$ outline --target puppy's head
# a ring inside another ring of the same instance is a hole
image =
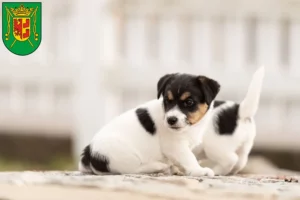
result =
[[[218,82],[214,80],[204,76],[196,76],[188,74],[168,74],[162,77],[161,77],[157,84],[157,99],[162,95],[165,114],[164,121],[165,125],[172,130],[177,131],[181,131],[188,127],[193,125],[200,121],[207,111],[211,103],[214,99],[220,90],[220,86]]]

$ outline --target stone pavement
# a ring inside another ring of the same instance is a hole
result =
[[[97,199],[106,200],[112,199],[121,200],[127,200],[125,199],[135,200],[139,199],[144,200],[152,199],[163,200],[189,200],[199,200],[204,199],[208,200],[223,199],[271,199],[300,199],[300,176],[295,176],[249,175],[245,175],[226,177],[212,177],[214,178],[202,177],[164,176],[152,175],[107,175],[103,176],[83,175],[78,172],[37,172],[30,171],[26,172],[4,172],[0,173],[0,200],[56,200],[65,199],[80,200],[84,199],[91,200]]]

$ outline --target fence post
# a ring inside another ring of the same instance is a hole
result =
[[[277,19],[261,19],[258,25],[258,64],[260,65],[262,64],[268,67],[268,70],[270,70],[274,72],[278,72],[279,68],[280,59],[279,50],[279,40],[278,40],[280,32],[280,27]]]
[[[73,52],[73,56],[76,56],[75,60],[77,60],[78,68],[78,75],[75,79],[74,112],[75,117],[74,138],[74,157],[77,161],[81,152],[85,145],[87,145],[91,140],[93,136],[101,127],[105,122],[105,95],[101,86],[102,75],[101,71],[104,68],[102,60],[101,45],[103,45],[103,33],[108,25],[103,13],[104,6],[106,6],[107,0],[92,0],[88,3],[84,0],[77,0],[77,8],[73,14],[74,18],[74,36],[73,40],[75,44],[71,44],[72,48],[77,48]],[[105,41],[106,46],[108,46],[107,41]]]
[[[296,74],[298,75],[300,71],[299,67],[300,65],[300,25],[300,19],[294,19],[291,21],[290,32],[290,39],[289,43],[290,49],[290,64],[291,68],[290,73],[292,74]]]
[[[237,19],[233,18],[226,21],[225,28],[225,58],[225,62],[226,68],[231,70],[234,71],[243,70],[243,69],[246,65],[246,54],[245,56],[246,50],[245,52],[246,46],[246,41],[245,20],[241,19]]]
[[[211,25],[212,27],[211,21],[209,17],[202,18],[198,17],[194,21],[191,28],[192,32],[193,47],[192,48],[192,56],[193,64],[195,68],[204,70],[205,69],[209,69],[211,66],[212,60],[212,56],[211,49],[212,51],[211,43],[212,39],[211,32]]]

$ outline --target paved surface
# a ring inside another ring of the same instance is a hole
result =
[[[97,199],[109,200],[110,199],[124,200],[128,199],[133,200],[139,199],[143,200],[158,199],[166,199],[199,200],[204,199],[209,200],[230,198],[231,199],[300,199],[300,176],[276,176],[268,175],[264,176],[260,175],[250,175],[226,177],[216,177],[212,178],[204,177],[199,178],[178,176],[138,175],[109,175],[103,176],[83,175],[78,172],[4,172],[0,174],[0,200],[19,200],[23,199],[34,200],[48,200],[64,199],[81,200],[85,198],[90,200]]]

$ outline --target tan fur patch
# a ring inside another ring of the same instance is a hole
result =
[[[208,105],[206,104],[199,104],[198,107],[197,111],[193,112],[194,113],[189,113],[188,120],[191,123],[189,124],[194,124],[201,120],[207,111],[208,109]]]
[[[184,101],[185,100],[189,97],[190,97],[191,93],[190,95],[190,92],[185,92],[181,95],[180,100]]]
[[[172,93],[169,89],[169,91],[167,91],[167,96],[169,100],[173,100],[174,98]]]

